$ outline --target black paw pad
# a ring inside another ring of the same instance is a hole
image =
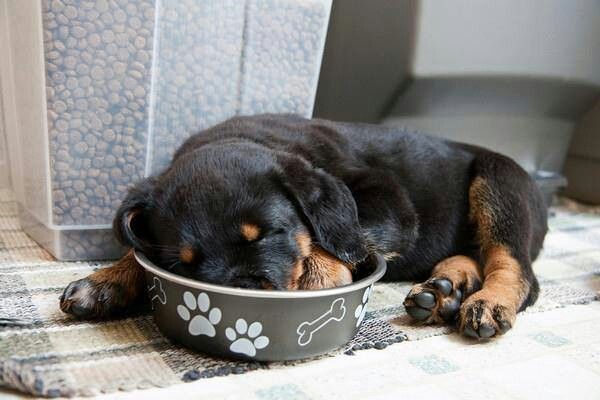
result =
[[[92,316],[93,316],[93,309],[81,306],[81,305],[74,303],[70,308],[70,313],[75,316],[81,318],[88,318]]]
[[[457,314],[460,307],[460,296],[455,296],[445,303],[440,310],[440,315],[445,321],[449,322],[453,320]]]
[[[416,306],[407,306],[406,309],[407,313],[413,318],[420,321],[426,320],[432,313],[432,311]]]
[[[511,324],[508,322],[504,320],[500,320],[502,321],[498,321],[499,332],[502,334],[506,333],[506,332],[512,328]]]
[[[446,296],[450,295],[451,292],[453,287],[452,282],[446,279],[435,279],[431,281],[431,284],[444,295]]]
[[[470,326],[465,327],[463,333],[467,336],[477,339],[487,339],[492,337],[496,334],[496,330],[492,326],[486,325],[481,325],[477,331],[476,331]]]
[[[489,338],[495,335],[496,332],[494,328],[488,325],[481,325],[478,330],[479,337],[482,338]]]
[[[416,295],[414,298],[415,303],[419,306],[426,309],[430,309],[434,307],[436,303],[436,298],[434,294],[430,292],[425,291]]]
[[[477,339],[479,338],[478,334],[475,331],[475,330],[468,326],[466,328],[465,326],[463,333],[467,336]]]

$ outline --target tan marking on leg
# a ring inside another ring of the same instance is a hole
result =
[[[243,223],[241,226],[240,231],[243,237],[248,241],[252,241],[256,240],[259,236],[261,231],[260,229],[257,225],[248,223]]]
[[[328,288],[346,285],[352,283],[351,265],[341,261],[321,248],[314,246],[311,253],[304,261],[304,273],[300,280],[300,288],[310,290]]]
[[[352,283],[352,266],[339,260],[318,246],[313,246],[310,253],[307,257],[299,259],[292,268],[292,274],[288,288],[292,290],[311,290],[328,288],[346,285]]]
[[[472,295],[461,305],[459,330],[463,331],[467,325],[475,331],[482,325],[493,327],[499,335],[514,325],[519,307],[525,299],[529,290],[528,283],[523,279],[520,264],[504,246],[495,246],[485,252],[485,260],[483,288]]]
[[[517,312],[526,299],[530,289],[529,284],[525,279],[522,272],[523,268],[511,252],[510,248],[500,241],[495,235],[499,226],[499,221],[506,221],[507,217],[501,214],[503,212],[496,193],[490,186],[485,178],[477,177],[472,181],[469,191],[469,220],[474,224],[484,265],[483,271],[484,279],[482,289],[469,297],[462,305],[460,310],[459,329],[470,336],[485,337],[506,332],[514,323]]]
[[[193,248],[189,246],[185,246],[180,249],[179,256],[180,261],[187,264],[192,263],[195,257],[195,252]]]
[[[490,206],[491,203],[490,198],[492,195],[487,182],[483,177],[476,177],[471,184],[469,191],[469,219],[476,224],[476,228],[477,238],[482,248],[485,249],[490,248],[494,243],[491,233],[495,218],[494,211]]]
[[[507,248],[503,246],[497,246],[488,250],[485,255],[485,263],[484,272],[485,278],[483,287],[491,300],[495,297],[511,304],[514,306],[515,313],[524,300],[528,291],[528,284],[523,278],[522,273],[522,269],[518,261],[512,256]]]
[[[436,265],[433,270],[432,274],[432,278],[444,278],[451,281],[454,289],[459,288],[464,289],[466,293],[463,294],[470,294],[474,288],[480,287],[483,278],[481,269],[477,262],[470,257],[458,255],[446,259]]]
[[[522,269],[519,263],[510,253],[509,249],[498,243],[492,235],[496,222],[495,210],[489,205],[494,203],[493,194],[486,180],[481,177],[476,177],[471,184],[469,192],[470,210],[470,220],[476,224],[476,232],[485,264],[483,272],[484,276],[483,288],[485,292],[481,295],[492,301],[494,297],[503,299],[503,303],[509,303],[516,312],[525,298],[529,288],[522,276]]]

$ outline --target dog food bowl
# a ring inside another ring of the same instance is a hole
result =
[[[221,357],[249,359],[264,361],[275,361],[299,359],[322,354],[339,347],[351,340],[357,332],[364,318],[373,283],[382,277],[386,269],[386,262],[380,254],[372,255],[362,266],[371,271],[369,275],[349,285],[335,288],[307,291],[276,291],[243,289],[205,283],[182,277],[168,272],[156,266],[138,251],[135,258],[146,269],[146,278],[156,324],[164,335],[174,341],[199,351]]]

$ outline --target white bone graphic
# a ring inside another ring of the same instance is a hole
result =
[[[314,334],[326,325],[331,321],[339,322],[344,318],[346,311],[343,298],[338,298],[333,301],[329,310],[310,323],[309,321],[303,322],[297,327],[297,334],[299,335],[298,342],[299,346],[304,346],[310,343]]]
[[[153,285],[150,287],[148,287],[148,292],[151,298],[152,307],[154,307],[154,300],[158,300],[162,305],[166,305],[167,299],[166,294],[162,286],[162,282],[156,275],[153,279]]]

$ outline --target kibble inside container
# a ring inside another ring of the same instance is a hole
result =
[[[121,252],[110,232],[114,212],[131,184],[145,176],[159,172],[166,166],[175,150],[189,135],[236,115],[269,112],[286,112],[311,116],[331,4],[331,0],[160,0],[80,0],[42,0],[38,2],[9,2],[0,22],[5,23],[10,34],[8,66],[14,75],[14,82],[2,88],[15,105],[13,112],[19,129],[8,133],[8,147],[17,154],[11,161],[11,173],[19,205],[19,215],[27,232],[60,259],[116,258]]]

